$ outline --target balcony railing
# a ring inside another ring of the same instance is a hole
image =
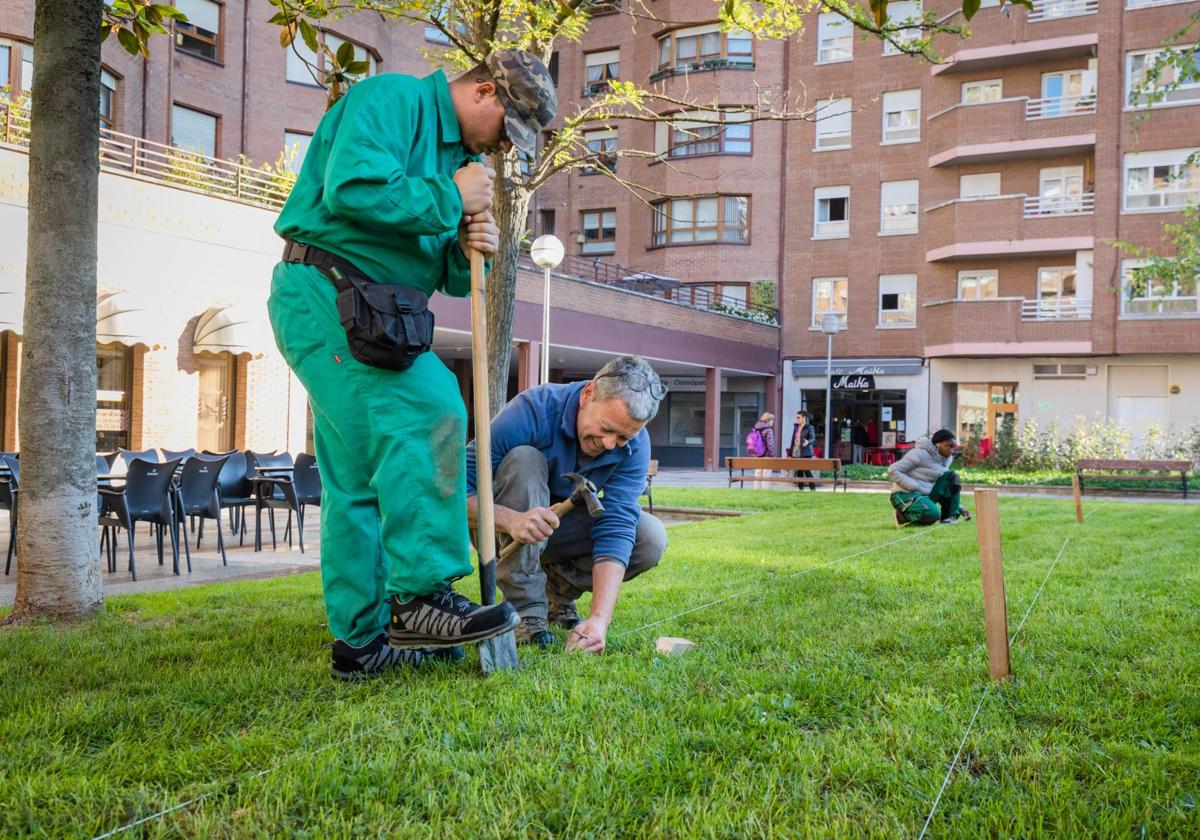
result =
[[[114,131],[101,127],[100,132],[100,160],[102,168],[125,172],[191,190],[265,208],[279,208],[284,204],[294,183],[294,177],[288,173],[273,173],[242,164],[226,161]],[[12,145],[28,148],[30,120],[28,109],[7,101],[0,101],[3,135],[0,140]]]
[[[688,62],[681,62],[673,66],[661,68],[649,76],[649,82],[655,82],[671,76],[698,72],[728,69],[753,70],[756,63],[749,57],[743,59],[723,58],[706,59],[702,61]]]
[[[1191,1],[1189,0],[1126,0],[1125,9],[1136,9],[1178,4]]]
[[[1033,10],[1029,12],[1027,18],[1028,22],[1034,22],[1094,14],[1098,12],[1098,0],[1038,0],[1034,5]]]
[[[674,279],[602,261],[597,258],[567,256],[554,273],[565,278],[597,283],[662,299],[674,304],[733,316],[771,325],[778,325],[778,310],[772,307],[763,307],[737,297],[716,294],[705,288],[698,288]],[[539,274],[544,271],[532,262],[527,253],[523,253],[518,262],[520,267]]]
[[[1095,114],[1096,110],[1096,94],[1089,94],[1078,96],[1065,96],[1030,99],[1025,102],[1025,116],[1027,120],[1043,119]]]
[[[1069,297],[1065,298],[1032,299],[1023,299],[1021,303],[1021,317],[1023,321],[1070,320],[1090,320],[1092,316],[1092,301]]]
[[[1095,196],[1093,192],[1059,196],[1027,196],[1024,200],[1024,218],[1030,218],[1070,215],[1088,215],[1093,213]]]

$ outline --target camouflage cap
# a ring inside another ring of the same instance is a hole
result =
[[[497,95],[506,112],[505,121],[506,134],[513,144],[531,156],[535,155],[537,136],[557,115],[557,98],[554,84],[546,67],[538,58],[526,51],[510,49],[496,51],[486,57],[485,62],[497,87]]]

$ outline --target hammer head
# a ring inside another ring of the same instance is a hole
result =
[[[597,489],[591,481],[576,473],[565,473],[562,477],[572,482],[573,490],[569,498],[572,503],[577,506],[582,503],[586,506],[589,516],[594,518],[603,514],[605,509],[597,496]]]

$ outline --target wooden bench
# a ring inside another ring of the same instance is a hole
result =
[[[1100,459],[1077,460],[1076,470],[1081,494],[1083,492],[1085,477],[1125,481],[1180,481],[1184,500],[1188,497],[1188,472],[1193,466],[1187,461]]]
[[[651,459],[648,465],[644,489],[641,495],[647,496],[648,502],[648,512],[653,515],[654,509],[652,490],[652,483],[654,478],[657,474],[659,461]]]
[[[835,492],[840,483],[844,491],[848,489],[847,479],[840,459],[803,458],[735,457],[726,457],[726,462],[729,472],[729,486],[740,482],[743,488],[747,481],[753,482],[757,481],[783,483],[799,485],[808,484],[832,484]],[[766,476],[758,477],[751,472],[748,476],[746,470],[768,470],[783,471],[789,474],[783,476]],[[831,473],[832,477],[795,477],[794,472],[807,471],[815,474],[825,472]],[[739,476],[734,474],[734,470],[740,470]]]

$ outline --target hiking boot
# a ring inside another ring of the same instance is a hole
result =
[[[954,525],[959,524],[961,518],[957,515],[955,515],[939,520],[939,524],[944,525]]]
[[[546,620],[536,617],[524,617],[515,630],[516,644],[521,645],[535,645],[543,650],[555,644],[555,638],[548,628]]]
[[[428,596],[418,596],[406,603],[401,603],[395,595],[391,599],[391,622],[387,639],[391,647],[402,649],[429,647],[444,648],[460,644],[484,641],[514,629],[521,621],[511,604],[506,602],[489,606],[479,605],[448,588]]]
[[[428,648],[405,650],[399,650],[389,647],[387,633],[383,633],[363,646],[355,646],[339,639],[333,642],[331,674],[333,678],[348,682],[371,678],[395,667],[415,667],[431,661],[443,661],[458,662],[465,658],[465,653],[461,647],[451,647],[439,650]]]
[[[574,601],[570,601],[562,604],[551,604],[549,611],[549,623],[567,630],[574,629],[582,620],[578,612]]]
[[[901,528],[911,524],[906,517],[902,519],[900,511],[897,509],[893,508],[893,516],[896,528]]]

